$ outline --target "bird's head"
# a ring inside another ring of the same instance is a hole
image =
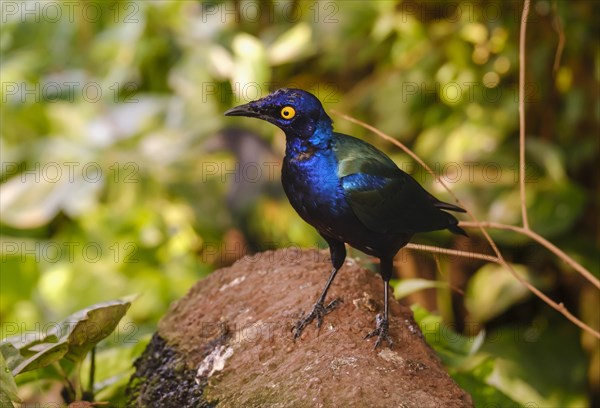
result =
[[[304,138],[310,138],[317,129],[331,129],[331,120],[326,114],[320,101],[312,94],[300,89],[282,88],[260,99],[233,108],[225,112],[225,116],[242,116],[258,118],[269,122],[279,127],[288,135]]]

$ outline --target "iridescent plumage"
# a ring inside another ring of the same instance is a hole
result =
[[[286,133],[286,152],[282,169],[282,184],[292,206],[305,221],[315,227],[329,244],[333,268],[329,279],[313,310],[296,324],[294,336],[298,337],[306,326],[315,319],[319,328],[323,317],[336,306],[337,300],[324,304],[327,291],[346,256],[345,243],[380,259],[380,272],[384,282],[384,315],[377,315],[377,327],[365,337],[377,337],[375,348],[384,340],[393,345],[388,333],[388,287],[393,268],[393,259],[398,250],[407,244],[415,233],[446,229],[456,233],[466,235],[458,225],[458,220],[444,210],[464,212],[461,208],[438,200],[421,187],[413,178],[398,168],[390,158],[371,145],[359,139],[333,131],[332,122],[315,96],[303,90],[284,88],[256,101],[230,109],[225,115],[254,117],[270,122],[281,128]]]

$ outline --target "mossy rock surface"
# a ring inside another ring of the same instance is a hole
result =
[[[302,312],[310,310],[331,271],[327,252],[288,250],[262,252],[219,270],[197,283],[186,296],[174,303],[159,325],[159,330],[145,352],[136,363],[137,370],[130,383],[131,405],[153,407],[465,407],[473,406],[470,396],[456,385],[444,370],[433,350],[426,344],[410,310],[392,299],[390,306],[390,334],[395,341],[394,348],[373,349],[374,339],[363,340],[364,335],[374,328],[374,317],[382,308],[382,280],[378,275],[348,260],[338,274],[327,297],[341,299],[342,303],[326,317],[320,330],[312,323],[298,340],[292,340],[291,328]]]

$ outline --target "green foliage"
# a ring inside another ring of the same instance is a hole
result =
[[[469,281],[465,298],[465,305],[472,319],[479,322],[486,322],[504,313],[507,309],[528,298],[531,294],[527,288],[504,270],[500,265],[494,264],[486,264],[477,271]],[[513,265],[513,269],[523,278],[529,281],[531,274],[528,273],[527,268],[521,265]]]
[[[222,117],[223,110],[283,86],[302,87],[317,94],[328,110],[337,109],[362,119],[409,145],[444,179],[480,219],[519,225],[521,216],[517,184],[518,144],[518,34],[521,6],[513,2],[381,1],[274,2],[228,1],[95,2],[84,12],[84,3],[51,2],[63,11],[57,20],[44,1],[27,5],[36,11],[24,15],[21,2],[4,2],[0,32],[1,80],[0,257],[0,337],[39,330],[42,322],[57,322],[72,311],[130,293],[141,293],[127,315],[129,344],[113,341],[98,346],[98,379],[105,400],[119,401],[127,368],[171,302],[184,294],[197,279],[245,254],[264,248],[323,246],[321,238],[296,215],[283,196],[278,176],[285,143],[279,131],[268,124]],[[533,228],[599,276],[597,249],[598,76],[600,57],[594,33],[594,2],[533,1],[528,30],[526,94],[527,110],[527,204]],[[438,308],[444,317],[472,321],[498,331],[530,325],[546,312],[504,270],[473,262],[461,269],[467,317],[441,301]],[[537,285],[593,325],[598,321],[597,295],[566,266],[523,236],[506,231],[491,231],[506,257]],[[471,369],[452,373],[480,401],[526,403],[490,381],[499,368],[498,358],[478,360]],[[452,200],[409,157],[356,126],[333,116],[336,130],[361,137],[388,152],[395,162],[442,200]],[[215,134],[232,123],[253,130],[266,145],[244,158]],[[540,366],[538,359],[566,363],[554,354],[555,343],[537,342],[538,352],[515,360],[523,382],[536,382],[526,369]],[[597,342],[582,337],[588,356],[581,354],[574,331],[563,345],[581,371],[587,359],[600,359]],[[65,350],[61,343],[40,343],[27,354],[38,364],[58,358]],[[448,283],[415,281],[397,284],[398,297],[432,286],[439,294],[449,294]],[[57,377],[53,365],[18,376],[28,396],[37,390],[24,380],[49,381]],[[469,340],[441,347],[458,362],[477,354]],[[555,404],[586,400],[580,381],[571,394],[545,400]],[[423,243],[450,246],[448,234],[427,234],[415,238]],[[544,336],[562,341],[561,330],[573,330],[563,321],[544,328]],[[557,17],[567,39],[556,71]],[[276,163],[255,179],[248,170],[258,162]],[[469,231],[474,248],[481,242],[476,231]],[[542,396],[553,382],[534,386]],[[510,344],[495,342],[497,355]],[[589,378],[600,378],[600,371],[590,368]],[[449,270],[450,261],[441,260],[442,270]]]
[[[44,332],[21,334],[5,339],[0,344],[0,350],[3,373],[2,381],[8,386],[6,396],[13,401],[18,401],[12,389],[14,382],[14,376],[30,371],[39,370],[54,364],[60,367],[60,374],[64,375],[75,394],[71,397],[78,400],[82,397],[82,390],[71,385],[68,378],[74,376],[72,382],[80,385],[79,372],[82,362],[90,350],[96,347],[97,343],[111,334],[115,329],[131,305],[129,300],[117,300],[100,303],[79,311],[73,314]]]
[[[417,279],[391,280],[391,284],[394,289],[394,297],[399,300],[411,294],[425,289],[436,288],[448,288],[447,284],[443,282],[416,278]]]
[[[579,342],[578,329],[551,311],[540,315],[530,326],[514,325],[489,333],[487,343],[482,347],[482,351],[498,357],[494,372],[496,379],[493,384],[508,395],[524,404],[528,402],[535,402],[540,406],[583,407],[591,404],[584,394],[588,364]]]
[[[590,405],[584,396],[586,362],[577,340],[577,329],[556,315],[551,318],[544,315],[531,326],[510,326],[487,333],[480,331],[476,337],[469,337],[459,334],[450,326],[443,323],[440,317],[415,304],[412,308],[416,320],[429,343],[438,354],[457,383],[471,394],[476,406],[492,406],[512,407],[533,405],[542,406],[580,407]],[[560,338],[554,335],[550,325],[557,325],[564,334]]]
[[[21,401],[17,394],[17,386],[13,375],[2,353],[0,353],[0,406],[5,407],[11,407],[13,406],[12,402],[21,402]]]
[[[498,405],[504,407],[519,405],[495,386],[491,378],[496,362],[495,358],[482,354],[480,350],[486,338],[484,330],[474,337],[468,337],[462,335],[443,323],[441,317],[432,314],[425,309],[417,305],[412,305],[415,319],[425,336],[427,341],[434,349],[440,357],[452,376],[463,389],[470,393],[476,406]]]

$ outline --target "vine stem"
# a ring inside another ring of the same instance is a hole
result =
[[[525,61],[526,33],[527,21],[530,5],[530,0],[524,0],[524,4],[522,13],[520,29],[519,46],[519,94],[518,103],[520,128],[519,131],[519,176],[520,194],[521,208],[523,227],[528,230],[530,229],[529,224],[526,202],[525,179],[526,164],[525,155],[525,132],[526,128],[525,111],[525,69],[526,65]]]

